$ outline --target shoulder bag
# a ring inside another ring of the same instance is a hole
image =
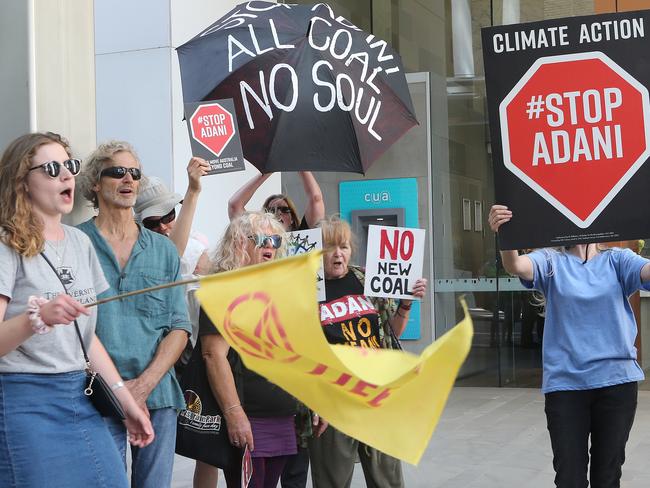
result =
[[[86,366],[85,372],[87,376],[86,381],[86,386],[84,393],[90,400],[101,415],[105,417],[112,417],[123,420],[127,417],[126,416],[122,406],[112,390],[99,373],[93,370],[81,335],[76,318],[73,323],[80,343]],[[43,252],[41,255],[53,271],[61,283],[66,294],[68,293],[67,288],[53,265]]]

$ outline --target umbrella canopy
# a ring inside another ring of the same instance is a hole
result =
[[[254,0],[240,5],[178,49],[184,102],[234,98],[244,156],[262,172],[307,170],[363,172],[394,142],[417,123],[400,58],[385,41],[363,31],[344,18],[336,15],[328,5],[289,5]]]

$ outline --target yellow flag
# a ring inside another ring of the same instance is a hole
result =
[[[465,318],[454,328],[428,347],[418,356],[402,351],[374,349],[328,344],[319,321],[315,274],[319,266],[319,253],[310,253],[203,278],[196,294],[205,311],[227,341],[241,356],[246,366],[286,390],[320,415],[339,430],[383,452],[413,464],[418,464],[439,419],[459,369],[469,351],[473,332],[471,320],[465,310]]]

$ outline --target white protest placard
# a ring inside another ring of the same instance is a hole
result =
[[[322,233],[320,228],[309,229],[287,232],[288,238],[287,252],[289,256],[301,254],[317,250],[322,250]],[[317,301],[325,301],[324,273],[322,256],[320,262],[320,267],[317,272]]]
[[[425,229],[420,229],[369,225],[368,230],[368,241],[364,290],[365,296],[372,296],[413,299],[412,290],[416,281],[422,277],[425,237]]]

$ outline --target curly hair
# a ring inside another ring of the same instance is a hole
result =
[[[12,141],[5,150],[0,161],[0,226],[2,230],[0,237],[1,241],[23,256],[30,257],[37,255],[44,248],[43,223],[34,212],[27,190],[26,180],[35,154],[41,146],[54,143],[62,146],[68,155],[72,156],[68,142],[61,135],[51,132],[25,134]]]
[[[255,234],[264,233],[269,229],[282,237],[282,244],[276,252],[275,258],[284,257],[287,253],[286,245],[287,239],[286,233],[282,225],[273,214],[261,212],[247,212],[231,221],[211,258],[213,268],[212,272],[228,271],[240,268],[249,264],[251,258],[247,251],[248,237]]]
[[[288,207],[289,207],[292,218],[292,222],[290,231],[294,231],[299,229],[300,224],[300,220],[298,216],[296,207],[293,201],[287,196],[283,194],[273,194],[266,198],[265,202],[264,200],[262,211],[267,212],[269,204],[273,201],[277,199],[282,199],[286,201]]]
[[[112,160],[115,154],[119,152],[129,152],[138,163],[140,167],[142,166],[139,158],[135,150],[132,145],[124,141],[111,140],[101,144],[90,154],[85,162],[83,169],[77,178],[77,182],[81,192],[85,199],[89,201],[95,209],[99,208],[97,193],[94,189],[95,185],[99,182],[101,172],[104,168],[105,163]]]

